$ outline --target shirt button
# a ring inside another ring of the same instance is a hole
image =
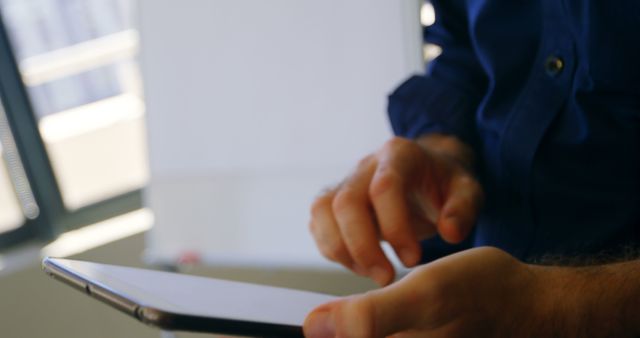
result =
[[[548,76],[554,77],[560,74],[564,68],[565,65],[563,59],[557,56],[550,56],[546,59],[544,67],[546,72]]]

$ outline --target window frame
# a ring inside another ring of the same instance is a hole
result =
[[[2,9],[0,11],[0,95],[10,129],[12,134],[36,203],[39,209],[39,215],[34,219],[25,218],[25,223],[19,228],[0,234],[0,250],[30,240],[49,240],[66,231],[74,229],[142,208],[142,188],[132,191],[71,211],[66,209],[51,163],[38,127],[38,122],[32,106],[30,98],[22,78],[4,20]]]

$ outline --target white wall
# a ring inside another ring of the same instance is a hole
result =
[[[360,157],[373,150],[391,135],[385,112],[387,95],[405,76],[421,69],[421,56],[418,1],[360,0],[272,0],[268,1],[208,0],[142,0],[140,4],[142,56],[150,150],[151,182],[146,199],[156,214],[156,224],[148,238],[149,255],[155,259],[172,260],[188,252],[202,256],[211,263],[229,264],[260,263],[309,264],[320,261],[307,232],[308,205],[320,189],[339,180]]]

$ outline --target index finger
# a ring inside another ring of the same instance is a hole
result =
[[[394,271],[393,267],[381,248],[379,237],[379,231],[373,214],[368,192],[369,185],[377,164],[375,159],[371,158],[367,161],[361,162],[355,173],[346,180],[337,192],[333,201],[333,210],[340,232],[350,254],[356,265],[364,271],[380,285],[385,285],[391,282],[394,276]]]
[[[411,141],[399,139],[394,139],[386,144],[379,153],[378,164],[372,179],[369,192],[379,223],[382,236],[392,247],[405,266],[413,266],[419,262],[421,254],[421,248],[416,234],[411,224],[411,214],[409,208],[407,185],[411,182],[415,169],[414,159],[418,156],[423,156],[422,151],[417,149]]]

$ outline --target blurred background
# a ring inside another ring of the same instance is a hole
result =
[[[340,180],[356,162],[391,136],[385,114],[386,95],[406,77],[421,70],[439,51],[437,46],[422,45],[422,27],[434,24],[433,7],[419,0],[391,2],[384,0],[333,1],[141,0],[0,0],[0,289],[0,335],[4,337],[158,337],[167,334],[141,324],[49,278],[39,269],[42,256],[64,257],[182,272],[346,295],[369,289],[374,285],[322,260],[307,232],[308,207],[318,191]],[[178,332],[179,337],[200,336]]]

